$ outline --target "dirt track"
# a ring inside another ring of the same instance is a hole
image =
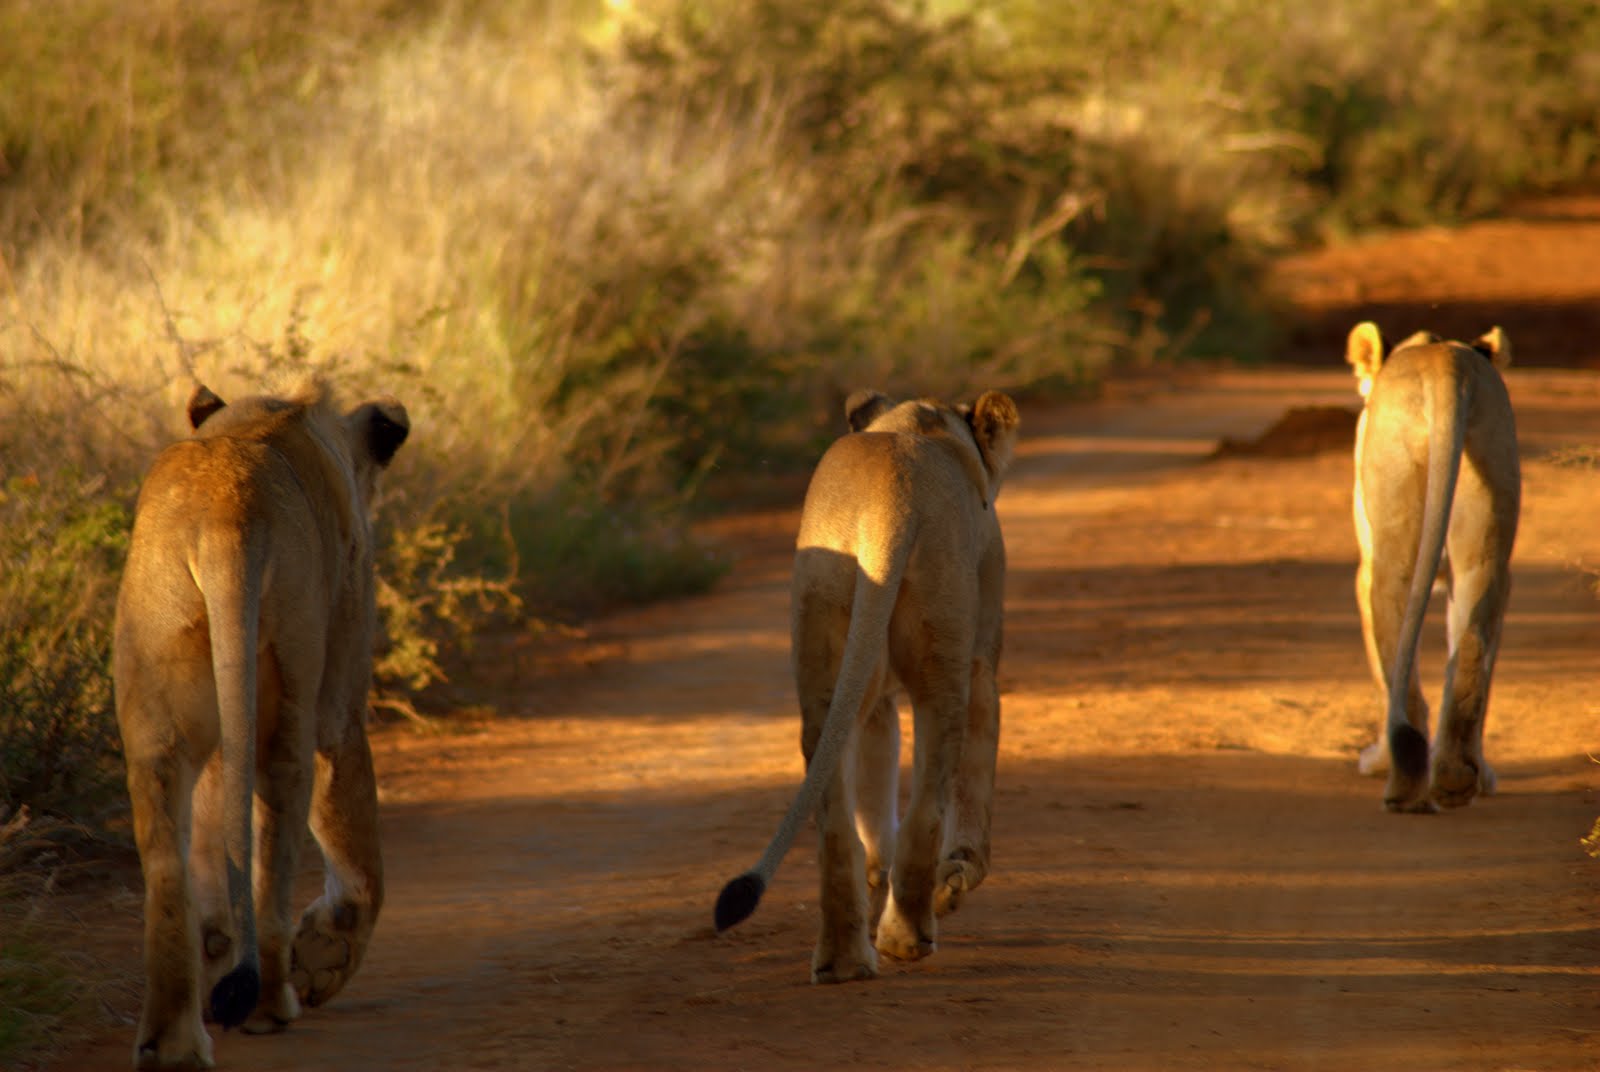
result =
[[[816,884],[811,840],[798,844],[756,916],[729,934],[713,936],[709,909],[722,882],[754,861],[802,772],[787,661],[787,577],[796,515],[784,511],[724,521],[713,532],[737,553],[734,574],[714,595],[614,617],[556,656],[515,644],[485,662],[504,682],[497,719],[458,734],[381,733],[378,746],[391,896],[367,962],[350,991],[278,1037],[218,1039],[219,1066],[239,1070],[527,1069],[800,1070],[830,1066],[929,1069],[1594,1069],[1600,1066],[1600,867],[1577,844],[1600,809],[1600,709],[1593,698],[1600,610],[1579,567],[1600,565],[1594,473],[1551,463],[1551,449],[1600,441],[1600,378],[1584,371],[1514,371],[1509,379],[1524,441],[1526,494],[1513,597],[1486,736],[1501,793],[1439,817],[1389,816],[1353,761],[1382,714],[1364,662],[1354,603],[1347,449],[1294,458],[1206,456],[1221,436],[1253,437],[1292,405],[1354,405],[1351,377],[1339,368],[1196,374],[1185,382],[1122,390],[1098,404],[1025,413],[1025,445],[999,503],[1011,556],[994,876],[943,928],[938,954],[869,983],[819,989],[806,983]],[[57,1066],[88,1072],[127,1067],[131,1026]],[[1424,637],[1427,691],[1436,706],[1443,642],[1436,623]],[[105,925],[136,949],[137,904],[124,898]]]

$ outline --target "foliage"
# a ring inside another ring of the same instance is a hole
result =
[[[109,664],[114,579],[126,547],[130,518],[122,497],[110,492],[103,481],[68,470],[12,477],[0,492],[0,633],[0,806],[12,811],[26,802],[38,810],[100,811],[119,795],[120,767],[112,709]]]
[[[617,502],[569,488],[561,494],[515,506],[504,518],[512,544],[521,558],[521,570],[532,598],[540,605],[582,615],[624,603],[648,601],[704,592],[726,572],[727,562],[689,537],[681,524],[679,510],[671,504],[655,506],[643,500]]]
[[[620,84],[622,121],[644,130],[667,108],[728,125],[774,115],[780,155],[810,162],[808,227],[851,237],[852,270],[845,279],[819,272],[828,289],[808,306],[799,348],[813,359],[960,391],[974,383],[1025,384],[1098,366],[1107,350],[1103,319],[1089,311],[1099,289],[1061,238],[1097,193],[1085,179],[1084,148],[1070,120],[1071,92],[1043,65],[1020,65],[974,15],[934,16],[921,7],[878,0],[812,6],[761,0],[747,4],[701,2],[660,4],[624,27],[619,60],[607,74]]]
[[[1017,0],[1005,6],[1014,25],[1027,30],[1031,47],[1079,74],[1088,72],[1116,95],[1138,100],[1143,88],[1156,87],[1161,106],[1182,121],[1216,108],[1228,114],[1213,144],[1200,161],[1266,147],[1267,184],[1234,194],[1274,193],[1290,235],[1301,239],[1385,225],[1449,220],[1493,210],[1509,196],[1583,180],[1600,160],[1600,142],[1591,119],[1600,100],[1600,5],[1593,0],[1437,0],[1398,7],[1383,0],[1344,0],[1322,5],[1231,0],[1201,5],[1165,0],[1073,5]]]
[[[511,582],[495,580],[479,572],[462,571],[455,558],[466,535],[463,529],[438,522],[424,522],[392,531],[382,551],[376,596],[387,640],[374,665],[374,676],[380,687],[380,704],[410,712],[409,704],[388,695],[387,685],[418,692],[448,677],[439,662],[442,647],[469,648],[473,634],[490,619],[517,611],[522,603]]]

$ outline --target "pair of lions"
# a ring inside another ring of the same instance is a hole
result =
[[[995,677],[1001,645],[1005,552],[993,500],[1013,453],[1019,420],[1011,399],[992,391],[962,409],[920,400],[896,405],[873,393],[847,402],[848,433],[823,454],[803,507],[792,588],[792,659],[802,713],[803,785],[757,865],[725,886],[713,912],[719,932],[750,915],[807,816],[815,812],[820,833],[821,925],[812,961],[813,982],[839,982],[876,976],[876,950],[901,959],[919,959],[935,950],[937,920],[987,876],[999,716]],[[1510,344],[1498,328],[1468,346],[1418,332],[1387,353],[1377,326],[1365,322],[1351,332],[1346,351],[1365,403],[1356,434],[1353,509],[1360,551],[1356,591],[1370,665],[1387,703],[1384,731],[1360,759],[1363,773],[1390,772],[1383,799],[1390,810],[1418,812],[1465,804],[1495,783],[1482,752],[1484,715],[1509,589],[1509,562],[1519,514],[1520,472],[1513,415],[1499,369],[1509,364]],[[1418,683],[1415,650],[1435,577],[1448,593],[1449,662],[1431,766],[1427,708]],[[894,694],[903,690],[912,701],[915,735],[914,776],[908,815],[896,826],[899,739]]]
[[[116,702],[145,889],[145,999],[133,1055],[137,1069],[211,1068],[213,1047],[202,1020],[273,1032],[335,994],[358,969],[383,899],[374,774],[365,726],[375,628],[373,541],[369,512],[377,477],[410,432],[406,410],[389,398],[337,412],[322,385],[312,384],[285,397],[253,397],[229,405],[205,388],[196,389],[187,409],[194,434],[160,452],[141,488],[116,614],[113,655]],[[291,896],[300,848],[308,825],[325,857],[325,890],[292,928]]]

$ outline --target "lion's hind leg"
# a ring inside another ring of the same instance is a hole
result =
[[[264,689],[262,724],[275,726],[275,733],[267,744],[257,785],[255,859],[258,942],[262,975],[261,999],[242,1029],[249,1034],[266,1034],[281,1031],[302,1014],[293,966],[293,886],[307,824],[312,788],[312,756],[314,749],[314,710],[297,698],[310,691],[307,683],[297,681],[293,673],[284,673],[282,697]]]
[[[865,852],[865,873],[869,902],[869,937],[873,937],[886,902],[898,823],[899,762],[900,748],[899,714],[893,693],[886,693],[868,709],[859,725],[856,746],[851,757],[854,777],[856,828]]]
[[[820,925],[812,960],[812,983],[840,983],[874,978],[877,974],[877,958],[870,940],[870,910],[866,886],[866,851],[855,825],[855,788],[850,769],[854,762],[848,755],[826,785],[815,815],[819,833]],[[809,766],[832,698],[830,694],[806,695],[818,691],[802,683],[803,749]],[[851,753],[859,743],[860,727],[852,733]],[[870,695],[866,710],[875,711],[879,704]]]
[[[205,993],[210,993],[239,960],[238,928],[230,913],[226,874],[226,853],[223,841],[222,814],[221,754],[215,751],[200,772],[191,795],[192,811],[189,859],[190,880],[198,917],[202,956],[202,980]]]
[[[944,842],[944,828],[951,810],[960,760],[969,686],[966,658],[928,657],[915,681],[906,680],[914,711],[914,780],[907,814],[900,828],[888,900],[875,938],[878,950],[903,961],[921,959],[936,951],[936,885],[942,873],[940,855]]]
[[[1371,602],[1372,571],[1369,550],[1364,546],[1356,578],[1356,597],[1361,620],[1363,639],[1371,673],[1383,701],[1387,702],[1386,670],[1378,649]],[[1390,767],[1389,745],[1385,722],[1380,721],[1376,740],[1363,748],[1358,757],[1358,772],[1366,777],[1386,774]]]
[[[1364,489],[1369,516],[1383,520],[1387,535],[1378,543],[1390,552],[1372,555],[1362,563],[1357,579],[1358,599],[1364,595],[1363,620],[1369,651],[1381,673],[1386,705],[1397,692],[1404,710],[1387,712],[1379,748],[1363,754],[1362,770],[1375,772],[1387,766],[1388,777],[1384,793],[1384,804],[1389,811],[1424,812],[1435,810],[1428,796],[1429,712],[1420,687],[1415,650],[1402,651],[1402,625],[1416,564],[1416,549],[1421,529],[1420,520],[1411,508],[1404,489],[1368,481]]]
[[[935,913],[941,917],[960,908],[966,894],[978,888],[988,875],[990,864],[990,833],[999,736],[999,697],[993,658],[980,657],[973,660],[966,729],[954,790],[952,812],[946,824],[942,858],[936,878]]]
[[[309,825],[325,859],[325,892],[303,912],[293,944],[291,978],[299,1000],[315,1008],[334,997],[359,969],[381,908],[384,892],[375,777],[370,750],[363,725],[358,721],[346,727],[343,737],[317,752]]]
[[[866,747],[869,768],[884,745],[883,706],[894,702],[884,696],[886,682],[881,657],[868,673],[859,711],[847,712],[852,724],[840,761],[824,787],[814,815],[818,831],[820,924],[812,958],[812,983],[837,983],[875,978],[879,966],[871,941],[866,879],[866,851],[856,825],[856,783],[862,770],[861,748]],[[793,664],[801,717],[801,749],[809,771],[819,745],[835,698],[848,634],[856,566],[849,558],[814,553],[797,562],[792,624]],[[882,800],[869,796],[868,812]],[[810,583],[798,583],[807,575]]]
[[[127,759],[127,779],[145,888],[145,938],[146,994],[135,1044],[134,1063],[137,1069],[201,1069],[213,1067],[212,1042],[202,1022],[199,922],[191,891],[183,848],[190,820],[190,796],[195,776],[183,761],[171,755],[151,758],[130,750]]]
[[[1497,779],[1483,754],[1483,736],[1492,671],[1502,624],[1508,586],[1503,569],[1498,572],[1486,567],[1462,572],[1451,595],[1448,616],[1449,657],[1445,675],[1445,687],[1431,765],[1430,796],[1443,807],[1466,806],[1478,793],[1493,793]]]
[[[865,850],[853,823],[852,790],[843,771],[836,771],[824,793],[818,809],[821,922],[812,961],[813,983],[837,983],[874,978],[877,974],[877,959],[870,940],[870,910],[865,881]]]

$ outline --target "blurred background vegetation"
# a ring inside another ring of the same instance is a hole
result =
[[[1203,357],[1270,358],[1278,324],[1261,273],[1274,253],[1372,228],[1482,215],[1515,195],[1584,181],[1600,159],[1600,13],[1579,0],[1141,0],[791,3],[784,0],[150,0],[0,0],[0,824],[22,810],[102,823],[121,799],[107,672],[110,609],[139,477],[158,447],[183,432],[183,401],[197,378],[231,398],[307,371],[329,374],[348,394],[392,390],[410,407],[416,433],[391,472],[381,512],[386,645],[379,677],[393,707],[439,681],[450,655],[493,615],[545,619],[707,587],[723,565],[686,535],[694,513],[743,480],[802,472],[836,429],[841,399],[859,385],[948,396],[991,385],[1033,395],[1089,389],[1110,370]]]

